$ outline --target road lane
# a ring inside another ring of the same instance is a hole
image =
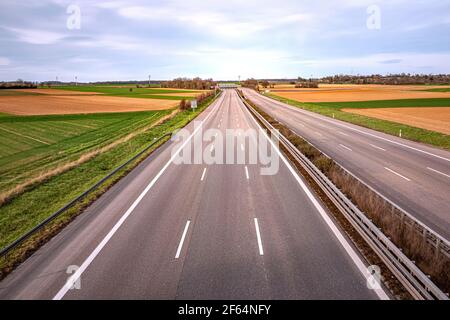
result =
[[[445,174],[450,174],[450,153],[445,151],[395,137],[296,108],[263,96],[252,90],[244,89],[245,95],[263,110],[288,126],[295,132],[303,137],[360,179],[444,237],[450,240],[450,216],[448,194],[450,194],[450,183],[445,175],[440,175],[427,169],[427,166]],[[408,178],[410,182],[395,175],[385,169],[387,167]]]

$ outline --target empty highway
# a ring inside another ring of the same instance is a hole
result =
[[[327,117],[279,102],[259,94],[255,90],[243,89],[245,95],[264,111],[288,127],[314,145],[346,169],[387,198],[448,240],[450,239],[450,152],[434,148]]]
[[[180,145],[170,140],[102,196],[60,233],[40,249],[0,283],[0,299],[7,299],[387,299],[385,291],[368,289],[365,263],[322,206],[285,158],[281,155],[279,169],[275,175],[260,175],[261,164],[174,164],[174,157],[187,149],[189,143]],[[234,90],[226,91],[196,119],[202,121],[204,130],[214,128],[225,134],[226,129],[258,129],[258,125],[245,108]],[[235,146],[247,152],[259,140],[249,139],[246,144]],[[70,275],[75,275],[76,288],[70,290],[65,284]],[[192,122],[187,128],[194,140],[199,133]],[[205,143],[199,152],[214,151],[215,146]],[[348,140],[341,140],[346,144],[358,151]],[[441,166],[435,169],[446,170]]]

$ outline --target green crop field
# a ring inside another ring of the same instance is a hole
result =
[[[421,107],[446,107],[450,106],[450,98],[416,99],[390,100],[373,101],[339,102],[304,103],[294,100],[280,97],[273,94],[266,94],[276,100],[310,111],[362,126],[393,135],[398,135],[399,131],[402,130],[402,138],[429,144],[438,147],[450,150],[450,136],[441,133],[393,122],[345,112],[340,110],[346,108],[366,108]]]
[[[327,102],[313,103],[316,105],[323,106],[323,107],[339,109],[352,108],[390,108],[413,107],[450,107],[450,98],[431,98],[427,99],[411,99],[389,100],[360,101],[344,102]]]
[[[0,97],[3,96],[15,96],[32,95],[42,95],[42,94],[34,92],[17,91],[4,89],[1,89],[0,92]]]
[[[100,147],[107,144],[140,128],[151,124],[170,112],[170,110],[158,111],[119,113],[72,115],[22,116],[0,115],[0,193],[10,189],[45,170],[74,159],[86,152]]]
[[[446,87],[448,88],[436,88],[424,90],[422,91],[437,92],[450,92],[450,87]]]
[[[159,99],[179,100],[184,99],[189,100],[193,97],[185,96],[180,96],[164,95],[167,94],[201,92],[201,91],[186,90],[182,90],[158,88],[147,88],[125,87],[101,86],[60,86],[52,88],[56,89],[78,91],[84,92],[101,93],[110,96],[131,97],[136,98]]]

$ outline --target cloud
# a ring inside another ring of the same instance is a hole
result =
[[[402,59],[391,59],[387,60],[379,61],[379,63],[384,64],[394,64],[402,62]]]
[[[312,14],[302,13],[293,13],[281,12],[276,10],[270,11],[265,10],[253,12],[233,13],[219,10],[219,8],[196,8],[196,10],[186,10],[177,6],[163,6],[159,7],[141,6],[118,6],[116,8],[119,15],[130,19],[151,22],[156,22],[181,25],[185,28],[194,28],[206,33],[212,33],[220,36],[233,37],[241,37],[251,35],[255,33],[295,23],[306,22],[314,21]]]
[[[398,72],[401,70],[405,72],[417,72],[418,69],[427,68],[433,69],[433,72],[439,72],[450,73],[450,53],[416,53],[405,52],[401,53],[384,53],[361,56],[326,59],[309,59],[292,61],[291,64],[300,65],[314,69],[318,71],[329,70],[344,68],[347,70],[355,68],[357,72],[386,72],[380,69],[380,65],[395,65],[396,69],[391,72]]]
[[[12,32],[17,36],[17,40],[26,43],[39,45],[52,44],[56,43],[65,38],[64,34],[49,31],[29,29],[16,28],[6,27],[6,29]]]
[[[10,60],[8,58],[4,57],[0,57],[0,66],[6,66],[10,64]]]

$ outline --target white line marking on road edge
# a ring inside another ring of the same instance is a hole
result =
[[[427,167],[427,169],[435,172],[445,176],[449,178],[450,178],[450,175],[444,173],[429,167]]]
[[[245,166],[246,179],[249,180],[249,174],[247,166]]]
[[[354,151],[352,149],[342,144],[339,144],[340,146],[350,151]]]
[[[186,224],[181,238],[178,247],[175,257],[175,259],[178,259],[180,255],[185,238],[190,224],[190,220],[188,220]]]
[[[214,149],[214,145],[212,145],[210,149],[211,153]]]
[[[259,249],[259,253],[260,255],[264,255],[262,243],[260,232],[259,226],[257,218],[254,218],[254,222],[256,231],[258,247]]]
[[[206,167],[205,167],[202,174],[201,179],[201,181],[203,181],[206,173]]]
[[[371,275],[367,272],[367,268],[359,256],[340,231],[308,188],[304,183],[285,157],[273,142],[268,136],[261,126],[246,107],[244,108],[256,124],[256,126],[262,130],[263,134],[275,150],[296,180],[297,182],[304,191],[310,200],[325,222],[331,230],[345,250],[349,256],[355,264],[366,280],[370,280]],[[374,290],[378,297],[383,300],[390,300],[389,296],[385,292],[382,288],[374,289]]]
[[[240,145],[242,151],[244,151],[244,147],[242,143]]]
[[[384,151],[386,151],[386,149],[380,147],[372,144],[368,144],[374,148]]]
[[[109,241],[128,217],[134,210],[144,197],[173,161],[175,158],[192,138],[202,127],[200,124],[171,157],[164,166],[147,186],[133,203],[122,216],[108,233],[77,270],[63,286],[53,298],[53,300],[61,300],[88,267]],[[201,122],[201,124],[207,121],[217,108],[216,108],[211,105],[213,108]],[[224,97],[222,95],[222,99],[214,103],[223,104]]]
[[[398,176],[408,181],[412,181],[410,179],[402,175],[387,167],[384,167],[385,169]]]

